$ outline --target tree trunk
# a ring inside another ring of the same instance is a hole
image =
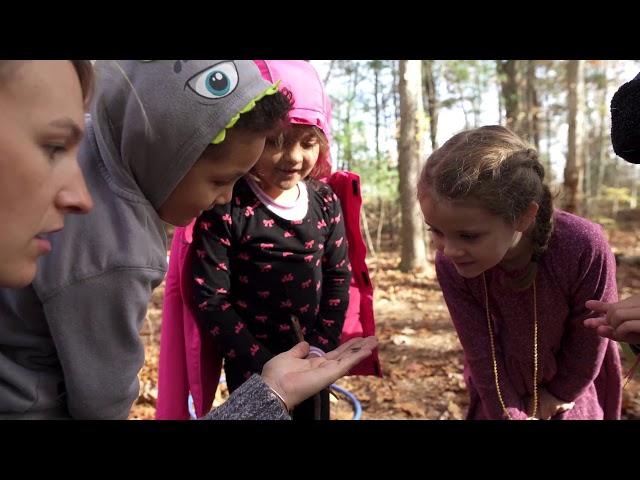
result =
[[[638,182],[639,180],[638,169],[633,169],[631,185],[630,197],[629,206],[630,209],[637,209],[638,189]]]
[[[591,197],[590,193],[591,189],[591,171],[593,162],[591,153],[592,149],[590,147],[592,143],[588,142],[583,149],[584,167],[584,171],[582,189],[582,195],[583,201],[581,210],[582,214],[588,217],[591,213]],[[595,127],[589,131],[589,136],[596,136]]]
[[[545,119],[547,146],[547,153],[544,165],[546,173],[546,178],[549,183],[554,179],[553,171],[551,165],[551,150],[552,134],[551,130],[552,124],[552,116],[551,109],[549,106],[548,94],[545,93],[544,104],[547,106]]]
[[[478,65],[474,70],[474,82],[473,95],[471,99],[472,108],[474,116],[474,123],[473,125],[475,129],[480,126],[481,107],[482,101],[482,89],[480,68]]]
[[[400,110],[399,93],[399,61],[393,60],[391,63],[391,67],[393,87],[391,92],[391,96],[393,103],[393,114],[394,137],[397,143],[399,143]],[[397,233],[399,229],[399,222],[397,222],[397,218],[399,215],[397,209],[397,204],[391,204],[389,212],[390,234],[390,241],[392,245],[396,245]],[[389,164],[389,168],[395,168],[395,165]],[[388,160],[391,160],[390,155]]]
[[[620,162],[617,156],[614,158],[613,173],[613,179],[614,177],[613,183],[614,183],[613,187],[617,190],[620,186]],[[619,195],[614,195],[612,206],[612,217],[616,219],[619,209]]]
[[[539,116],[540,106],[538,100],[536,84],[536,60],[527,60],[526,96],[527,139],[527,140],[533,144],[538,152],[540,147],[539,122]]]
[[[421,60],[401,60],[399,75],[400,113],[400,136],[398,144],[399,182],[401,211],[402,215],[402,240],[400,270],[404,272],[414,271],[423,268],[426,261],[426,254],[419,206],[415,196],[415,187],[417,183],[421,158],[421,127],[423,115],[421,96]]]
[[[604,179],[604,173],[606,165],[605,146],[605,142],[608,142],[608,137],[609,133],[607,127],[606,120],[608,113],[608,106],[607,102],[608,90],[607,67],[607,61],[603,61],[603,86],[600,98],[599,113],[599,130],[596,157],[596,162],[597,174],[595,184],[592,189],[592,196],[600,197]]]
[[[499,118],[498,123],[499,125],[503,125],[503,96],[500,92],[498,95],[498,110]],[[498,71],[498,78],[500,78],[500,75]]]
[[[398,139],[398,130],[400,118],[400,107],[398,98],[399,90],[399,82],[398,75],[399,65],[399,61],[393,61],[392,74],[394,88],[392,97],[394,106],[395,121],[394,126],[395,126],[396,140]]]
[[[379,212],[378,219],[379,219],[377,227],[376,238],[376,247],[377,251],[381,251],[381,243],[382,231],[384,223],[384,201],[380,199],[379,206]]]
[[[323,84],[324,85],[326,86],[328,82],[331,77],[332,70],[335,63],[335,60],[330,60],[329,66],[327,70],[327,72],[324,79]]]
[[[521,134],[521,113],[519,95],[519,85],[521,81],[518,69],[518,60],[497,61],[498,72],[501,86],[501,93],[505,108],[505,125],[517,134]]]
[[[432,150],[438,149],[437,136],[438,116],[437,95],[436,86],[433,68],[434,60],[423,60],[422,66],[423,68],[423,79],[424,95],[426,98],[426,102],[423,101],[429,117],[430,137]]]
[[[348,170],[352,169],[351,168],[353,158],[352,147],[351,114],[352,107],[357,93],[357,88],[360,81],[359,74],[359,64],[355,61],[352,68],[349,72],[351,75],[351,81],[349,87],[349,94],[347,99],[346,116],[344,123],[345,139],[343,162],[342,168]]]
[[[380,86],[379,75],[381,67],[380,61],[374,60],[371,65],[374,73],[374,85],[375,107],[375,140],[376,162],[376,168],[377,172],[382,172],[382,165],[379,140],[380,130],[380,113],[381,109],[379,92],[380,94]],[[383,219],[381,217],[383,201],[380,189],[379,177],[377,177],[376,184],[378,207],[379,214],[377,231],[379,232],[381,228],[381,223]],[[378,251],[380,250],[379,238],[376,247]]]
[[[518,135],[529,142],[534,143],[535,139],[534,131],[536,127],[532,114],[535,110],[533,106],[537,101],[535,90],[535,63],[531,61],[507,60],[498,62],[498,75],[500,80],[502,99],[505,105],[506,125]]]
[[[374,84],[375,106],[375,141],[376,163],[376,167],[379,172],[381,168],[381,159],[379,142],[380,122],[380,112],[379,89],[379,76],[380,66],[378,62],[374,61],[373,65],[372,65],[374,73]]]
[[[459,82],[455,82],[455,88],[457,91],[459,99],[459,104],[463,113],[464,117],[465,125],[464,129],[466,130],[470,128],[469,116],[465,107],[465,99],[464,92]]]
[[[564,209],[573,213],[579,213],[581,197],[581,187],[583,183],[584,168],[583,147],[582,135],[583,131],[584,87],[583,60],[569,60],[567,66],[568,98],[568,105],[569,109],[568,116],[568,145],[567,160],[564,172],[564,184],[565,200]]]

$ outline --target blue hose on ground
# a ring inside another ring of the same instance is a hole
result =
[[[362,408],[361,404],[355,395],[349,391],[333,383],[330,387],[331,389],[340,393],[347,397],[351,404],[354,410],[354,414],[351,420],[361,420]]]
[[[335,384],[330,385],[330,389],[342,394],[346,397],[353,407],[354,413],[352,420],[361,420],[362,411],[362,407],[360,403],[355,395],[349,391]],[[188,402],[188,408],[191,419],[197,419],[192,397],[189,393]],[[222,376],[219,383],[225,383],[225,378]]]

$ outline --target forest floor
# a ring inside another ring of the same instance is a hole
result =
[[[368,260],[371,276],[375,286],[375,316],[383,378],[369,377],[345,377],[336,383],[354,394],[362,404],[362,419],[464,419],[468,400],[462,373],[462,351],[437,282],[433,277],[432,270],[417,274],[405,274],[398,270],[399,257],[397,252],[384,251]],[[140,374],[141,393],[131,412],[130,419],[154,419],[157,394],[157,374],[162,300],[164,291],[164,282],[154,293],[149,306],[146,324],[141,334],[145,342],[146,362]],[[614,252],[640,256],[640,234],[633,229],[607,232]],[[623,392],[622,418],[627,419],[640,419],[640,380],[637,374]],[[621,298],[640,291],[640,266],[623,265],[618,267],[617,280]],[[332,399],[332,418],[340,420],[353,418],[353,410],[346,398]],[[223,384],[219,389],[214,406],[219,404],[228,396]],[[631,364],[631,359],[623,357],[625,374]]]

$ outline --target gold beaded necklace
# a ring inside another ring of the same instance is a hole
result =
[[[505,405],[500,389],[493,331],[489,307],[488,290],[484,271],[482,275],[484,287],[487,322],[490,336],[490,342],[493,365],[494,376],[497,394],[499,401],[504,412],[508,419],[512,418]],[[537,382],[538,368],[538,330],[537,309],[536,286],[535,277],[532,284],[533,290],[534,331],[534,346],[533,353],[534,361],[533,384],[533,409],[529,418],[534,418],[537,412],[538,398]]]

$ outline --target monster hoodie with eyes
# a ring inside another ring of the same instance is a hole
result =
[[[231,126],[241,110],[253,107],[251,103],[272,86],[259,75],[252,61],[194,60],[150,61],[98,62],[96,67],[100,76],[109,82],[98,93],[92,109],[97,143],[110,171],[134,191],[139,189],[157,210],[208,145],[223,141],[225,130]]]

